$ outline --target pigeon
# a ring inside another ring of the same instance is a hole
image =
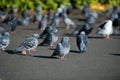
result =
[[[28,25],[30,20],[30,19],[26,10],[26,9],[22,11],[21,16],[22,14],[22,19],[18,19],[17,23],[20,25]]]
[[[47,16],[48,18],[47,14],[44,14],[42,17],[41,21],[39,21],[39,25],[38,28],[42,31],[44,31],[47,26]]]
[[[10,24],[11,26],[11,33],[12,33],[16,30],[17,24],[17,20],[16,13],[14,13],[6,19],[3,23]]]
[[[88,35],[92,32],[93,28],[93,24],[87,23],[86,22],[82,24],[83,25],[78,26],[73,30],[71,34],[74,36],[78,35],[79,34],[83,31],[84,31],[86,35]]]
[[[21,43],[19,47],[14,51],[17,52],[23,52],[21,54],[31,54],[31,52],[29,51],[34,50],[36,49],[38,45],[38,41],[39,35],[37,34],[32,34],[31,36],[26,38],[23,42],[24,43]],[[27,53],[27,52],[28,52],[29,53]]]
[[[53,15],[53,18],[51,22],[53,22],[57,25],[55,26],[59,26],[60,20],[59,13],[55,12]]]
[[[55,22],[52,22],[48,25],[47,26],[43,32],[41,33],[39,38],[46,38],[46,37],[50,31],[54,29],[56,26]]]
[[[63,20],[66,26],[66,30],[70,30],[69,29],[71,26],[73,27],[76,27],[75,23],[69,18],[66,16],[68,15],[64,16]]]
[[[2,33],[7,32],[11,33],[12,28],[12,24],[11,23],[5,24],[7,23],[4,23],[0,24],[0,34],[4,34]]]
[[[61,59],[59,60],[64,60],[65,55],[67,55],[70,51],[70,46],[69,37],[64,37],[60,40],[62,41],[56,45],[56,48],[51,56],[52,57],[57,56]]]
[[[118,17],[113,20],[113,26],[119,29],[117,30],[120,30],[120,11],[118,14]]]
[[[5,51],[5,48],[8,47],[8,46],[10,42],[10,36],[9,32],[4,32],[3,35],[0,36],[0,49],[3,51]]]
[[[113,29],[112,22],[113,24],[112,20],[109,20],[105,22],[101,25],[105,24],[104,25],[101,29],[100,27],[97,33],[99,34],[102,34],[105,38],[106,39],[111,39],[110,35],[113,34]]]
[[[7,12],[0,12],[0,22],[3,22],[6,18],[8,14]]]
[[[88,37],[83,30],[76,38],[76,43],[78,48],[80,52],[81,53],[82,53],[86,52],[88,43]]]
[[[34,15],[34,19],[33,20],[36,25],[39,21],[40,23],[40,21],[42,17],[41,12],[40,11],[36,11],[38,12]]]
[[[58,39],[58,30],[55,28],[51,30],[43,41],[43,42],[39,44],[42,46],[44,46],[47,45],[45,46],[50,45],[50,47],[54,47],[54,45],[53,45]]]
[[[1,24],[0,27],[0,33],[1,35],[4,31],[4,28],[1,27]]]
[[[90,12],[90,6],[89,8],[88,4],[84,4],[80,9],[80,11],[82,14],[86,14],[86,13]]]

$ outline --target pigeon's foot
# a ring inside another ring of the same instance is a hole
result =
[[[38,22],[36,21],[33,23],[38,24]]]
[[[29,50],[28,53],[29,55],[32,54]]]
[[[64,56],[61,56],[60,59],[61,61],[65,59]]]
[[[69,27],[67,27],[66,30],[69,30]]]
[[[104,38],[107,40],[111,40],[112,38],[108,36]]]
[[[50,48],[53,48],[56,47],[52,44],[51,43]]]
[[[27,52],[26,51],[22,51],[21,54],[23,55],[27,55]]]
[[[45,30],[41,28],[40,27],[40,32],[43,32]]]
[[[10,34],[12,35],[16,32],[14,31],[10,32]]]

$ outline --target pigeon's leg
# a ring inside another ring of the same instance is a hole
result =
[[[28,54],[31,54],[30,50],[29,49]]]
[[[64,60],[65,59],[64,56],[60,56],[60,60]]]
[[[35,24],[38,24],[38,21],[35,21]]]
[[[54,45],[52,44],[49,45],[51,46],[49,47],[54,48]]]
[[[10,32],[10,34],[12,35],[16,32],[14,31]]]
[[[69,30],[70,26],[68,26],[67,25],[66,30]]]
[[[36,49],[31,50],[34,51],[36,51]]]
[[[112,39],[108,34],[105,38],[105,39],[110,40]]]

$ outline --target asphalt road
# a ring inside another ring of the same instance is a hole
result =
[[[88,48],[86,53],[82,54],[78,53],[78,49],[76,45],[76,38],[74,37],[69,36],[70,38],[71,46],[71,50],[69,54],[65,56],[65,60],[63,61],[58,60],[60,59],[50,58],[50,56],[52,53],[54,48],[52,49],[48,46],[49,47],[38,46],[37,49],[33,54],[25,56],[21,55],[13,54],[11,51],[17,48],[22,41],[23,41],[25,37],[31,35],[29,34],[38,33],[40,34],[40,32],[37,28],[37,25],[33,24],[35,23],[30,23],[30,25],[26,26],[18,26],[18,28],[16,30],[15,34],[11,35],[10,40],[11,38],[10,45],[5,49],[8,51],[4,52],[0,51],[0,80],[120,80],[120,36],[112,36],[113,39],[109,40],[105,40],[103,37],[96,34],[95,35],[96,29],[96,27],[93,31],[89,36]],[[59,27],[58,25],[59,35],[59,39],[57,43],[55,43],[55,45],[62,39],[60,38],[66,34],[69,34],[73,28],[67,31],[65,30],[65,26],[62,22]],[[79,15],[78,13],[73,13],[76,15],[73,15],[73,14],[69,16],[76,24],[80,24],[80,21],[78,21]],[[98,19],[95,25],[101,20],[105,19],[103,18],[105,17],[100,17],[100,20]],[[39,42],[42,42],[42,39],[40,39]]]

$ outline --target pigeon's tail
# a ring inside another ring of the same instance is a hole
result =
[[[81,53],[85,52],[85,47],[86,47],[83,41],[82,41],[80,45],[80,52],[83,52]]]

